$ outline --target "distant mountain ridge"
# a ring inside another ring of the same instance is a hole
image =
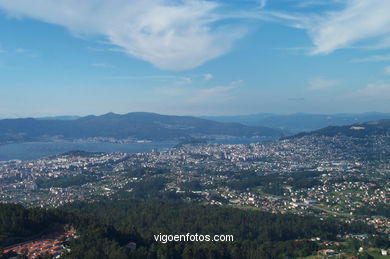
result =
[[[387,120],[373,121],[372,122],[360,123],[344,126],[330,126],[316,131],[300,133],[293,136],[290,138],[297,138],[305,136],[326,136],[328,137],[343,136],[359,138],[364,138],[373,136],[378,135],[390,135],[390,119]]]
[[[222,122],[236,122],[251,126],[262,126],[281,129],[293,133],[305,132],[319,129],[330,126],[341,126],[370,121],[376,121],[384,119],[390,119],[390,113],[386,113],[370,112],[372,113],[350,114],[309,114],[301,113],[285,115],[266,113],[262,113],[250,115],[234,116],[206,116],[201,118],[204,118]]]
[[[41,117],[35,119],[44,120],[75,120],[81,118],[81,116],[74,116],[71,115],[67,116],[55,116]]]
[[[283,135],[283,131],[264,127],[258,127],[248,126],[237,123],[224,123],[188,116],[174,116],[151,113],[136,112],[122,115],[111,113],[99,116],[92,115],[71,120],[39,119],[28,118],[20,119],[8,119],[0,120],[0,143],[6,143],[32,141],[41,141],[59,139],[71,140],[76,139],[97,138],[95,137],[124,139],[131,138],[149,140],[163,140],[184,139],[190,137],[221,136],[244,137],[279,137]]]

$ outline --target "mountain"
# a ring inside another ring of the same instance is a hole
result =
[[[73,116],[69,115],[71,116],[56,116],[42,117],[36,119],[43,120],[75,120],[80,118],[80,116]]]
[[[292,137],[296,138],[304,136],[322,136],[329,137],[344,136],[356,138],[367,138],[375,136],[390,136],[390,120],[379,120],[381,121],[376,121],[363,123],[359,123],[346,126],[331,126],[318,130],[306,133],[306,132],[298,134]]]
[[[279,137],[283,135],[283,131],[264,127],[260,127],[248,126],[237,123],[224,123],[198,118],[186,116],[171,116],[152,113],[130,113],[122,115],[111,113],[99,116],[88,116],[77,119],[71,120],[35,119],[31,118],[19,119],[8,119],[0,120],[0,143],[6,143],[30,141],[41,141],[59,139],[64,139],[68,140],[98,137],[122,139],[132,138],[136,139],[159,140],[172,140],[183,139],[191,137],[210,137],[221,136],[244,137]]]
[[[204,118],[222,122],[236,122],[251,126],[259,126],[259,125],[268,127],[281,129],[293,133],[297,133],[307,131],[311,131],[330,126],[341,126],[364,122],[381,120],[384,119],[390,119],[390,114],[386,113],[381,113],[371,112],[373,113],[351,114],[304,114],[304,113],[284,115],[265,113],[251,115],[233,116],[216,116],[202,117]]]
[[[260,126],[259,122],[263,119],[271,117],[279,116],[281,116],[276,114],[270,113],[260,113],[256,114],[243,115],[229,116],[203,116],[199,117],[202,118],[216,121],[221,122],[233,122],[240,123],[245,125],[254,126]]]
[[[281,140],[287,145],[295,145],[308,147],[310,150],[307,155],[318,153],[320,154],[319,160],[323,159],[333,161],[331,160],[368,161],[374,162],[383,161],[387,161],[390,157],[390,120],[381,120],[378,121],[362,123],[358,123],[346,126],[330,126],[316,131],[300,133],[293,136],[289,136]]]

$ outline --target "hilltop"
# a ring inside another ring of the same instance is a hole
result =
[[[358,123],[362,123],[372,121],[376,121],[384,119],[390,119],[390,114],[386,113],[372,112],[367,113],[353,114],[344,113],[346,114],[314,114],[300,113],[283,115],[279,114],[263,113],[250,115],[228,116],[216,116],[202,117],[204,118],[222,122],[235,122],[250,126],[262,126],[280,129],[293,133],[306,132],[316,130],[330,126],[343,126]]]
[[[375,136],[380,135],[385,135],[390,134],[390,120],[381,120],[379,121],[375,121],[362,123],[358,123],[346,126],[330,126],[316,131],[300,133],[294,136],[292,138],[307,136],[328,136],[326,137],[344,136],[358,138],[363,138]]]

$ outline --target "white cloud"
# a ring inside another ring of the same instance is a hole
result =
[[[214,78],[213,74],[208,73],[203,75],[203,79],[206,81],[212,80]]]
[[[390,59],[390,55],[374,55],[369,57],[363,58],[357,58],[350,61],[353,62],[358,63],[361,62],[370,62],[385,61],[389,61]]]
[[[315,13],[299,12],[261,11],[258,19],[282,23],[295,28],[306,30],[314,43],[314,49],[310,52],[313,54],[327,54],[339,49],[355,47],[357,43],[363,43],[367,45],[361,48],[369,49],[390,48],[390,1],[384,0],[331,0],[327,1],[317,0],[310,1],[297,1],[296,7],[304,8],[317,5],[324,5],[323,10]]]
[[[335,80],[326,79],[322,78],[316,78],[309,80],[309,90],[318,90],[330,88],[336,86],[339,82]]]
[[[147,61],[162,69],[177,70],[191,69],[224,54],[230,50],[234,41],[242,37],[245,32],[242,28],[224,23],[218,27],[215,23],[229,17],[223,16],[218,14],[219,3],[214,1],[196,0],[113,0],[108,1],[102,0],[64,0],[60,1],[46,0],[0,0],[0,8],[5,11],[11,16],[20,17],[27,17],[62,26],[67,28],[74,34],[80,36],[96,35],[105,37],[111,44],[115,45],[131,56]]]
[[[390,66],[386,66],[384,70],[384,72],[385,74],[390,76]]]
[[[304,26],[308,29],[315,45],[314,54],[326,54],[334,51],[368,39],[375,39],[379,42],[386,41],[390,36],[390,1],[380,0],[347,0],[345,8],[340,11],[335,11],[329,12],[320,17],[314,17],[308,20]]]
[[[357,91],[356,90],[356,95],[366,97],[385,98],[390,98],[390,84],[388,83],[373,83],[371,84],[370,84],[366,87]]]

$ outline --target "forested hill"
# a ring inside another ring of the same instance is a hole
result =
[[[382,120],[378,121],[364,123],[360,123],[346,126],[332,126],[324,128],[319,130],[306,133],[300,133],[289,138],[297,138],[305,136],[325,136],[329,137],[340,136],[345,136],[359,138],[364,138],[368,137],[386,135],[390,134],[390,120]]]
[[[308,256],[316,253],[320,246],[315,242],[309,241],[313,237],[319,237],[323,240],[337,240],[337,235],[367,233],[375,233],[373,228],[361,223],[356,222],[348,224],[332,218],[320,220],[314,217],[302,217],[295,215],[281,215],[251,210],[242,210],[234,208],[224,207],[202,206],[174,200],[114,200],[91,203],[78,202],[58,209],[49,210],[43,209],[26,209],[17,205],[0,205],[0,246],[7,246],[7,241],[17,236],[26,238],[30,235],[35,235],[45,230],[46,226],[59,223],[68,224],[76,228],[79,238],[70,240],[67,245],[71,249],[62,258],[166,258],[256,258],[274,259],[293,258]],[[155,241],[153,236],[160,233],[167,234],[183,234],[187,233],[205,235],[226,234],[233,235],[234,242],[172,242],[164,243]],[[131,241],[136,243],[136,250],[127,249],[125,245]]]
[[[181,139],[191,137],[223,135],[225,136],[244,137],[252,137],[256,136],[269,137],[280,137],[283,133],[281,130],[277,130],[265,127],[255,127],[247,126],[237,123],[222,123],[209,120],[186,116],[175,116],[161,115],[153,113],[130,113],[122,115],[111,113],[99,116],[88,116],[73,120],[51,120],[27,118],[25,119],[8,119],[0,120],[0,143],[51,140],[56,138],[61,139],[77,139],[99,137],[122,139],[132,138],[137,139],[160,140],[166,140]]]

